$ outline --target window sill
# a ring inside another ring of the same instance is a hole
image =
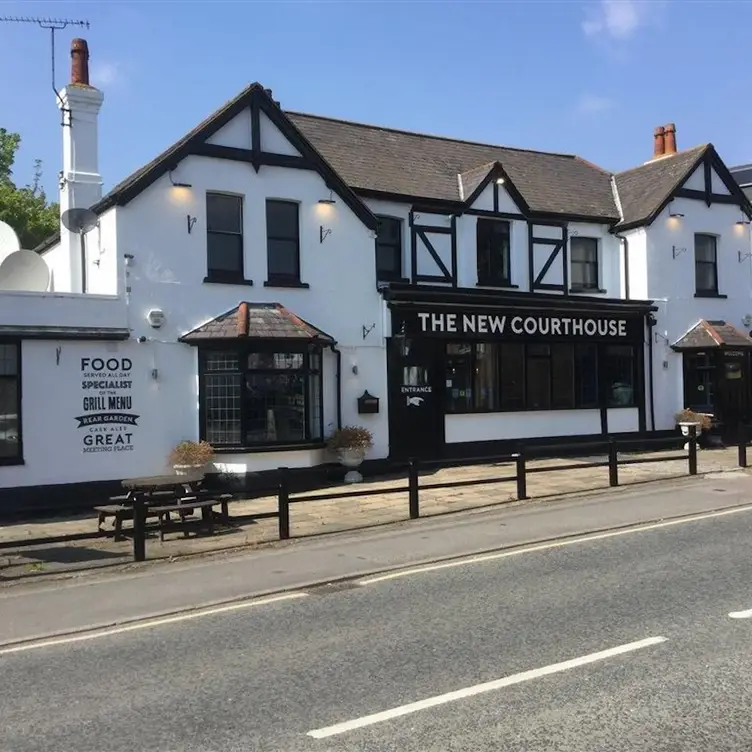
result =
[[[293,288],[300,289],[309,289],[310,285],[307,283],[291,280],[282,280],[273,279],[263,282],[264,287]]]
[[[697,291],[694,295],[695,298],[708,298],[727,299],[728,295],[717,293],[719,292],[705,291]]]
[[[207,275],[203,280],[203,284],[216,284],[239,285],[252,286],[254,281],[241,277],[220,277],[211,275]]]
[[[23,458],[15,457],[0,457],[0,466],[20,466],[25,465],[25,461]]]
[[[607,290],[599,288],[575,287],[570,288],[570,293],[583,294],[581,293],[590,294],[606,294]]]
[[[477,287],[497,288],[502,289],[519,289],[519,285],[512,284],[511,282],[501,282],[483,281],[479,280],[476,284]]]
[[[249,454],[288,451],[299,451],[325,449],[326,443],[319,441],[313,441],[311,442],[284,444],[245,446],[230,447],[224,446],[215,446],[214,451],[216,456],[236,454]]]
[[[381,278],[377,276],[377,286],[380,285],[393,283],[398,284],[409,284],[411,279],[404,277],[387,277]]]

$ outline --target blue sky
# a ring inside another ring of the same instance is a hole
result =
[[[39,2],[18,0],[0,3],[0,15],[49,16],[90,20],[90,30],[70,27],[57,33],[57,82],[62,87],[68,79],[70,39],[82,35],[89,41],[93,82],[106,93],[100,120],[100,164],[106,189],[159,153],[254,79],[273,89],[283,108],[480,141],[577,154],[611,170],[637,165],[651,156],[653,126],[675,121],[680,150],[711,140],[729,165],[752,160],[752,57],[749,50],[752,4],[744,1],[638,0],[551,1],[453,0],[320,0],[133,2]],[[23,146],[15,169],[18,183],[30,180],[34,157],[44,160],[44,186],[53,193],[61,158],[59,117],[50,83],[50,34],[34,25],[0,23],[0,126],[22,133]]]

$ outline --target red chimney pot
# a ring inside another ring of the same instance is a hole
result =
[[[665,154],[668,155],[677,153],[676,133],[676,126],[674,123],[670,123],[665,126]]]
[[[665,140],[664,136],[665,130],[663,126],[657,126],[654,130],[654,158],[660,157],[665,154]]]
[[[72,41],[71,48],[71,84],[78,85],[89,86],[89,69],[88,65],[89,55],[88,45],[85,39],[76,38]]]

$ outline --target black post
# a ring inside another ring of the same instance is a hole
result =
[[[409,495],[409,519],[416,519],[420,517],[419,502],[419,487],[418,460],[412,457],[409,461],[409,473],[408,477]]]
[[[697,434],[695,425],[689,425],[689,449],[688,453],[689,475],[693,476],[697,474]]]
[[[146,500],[138,493],[133,500],[133,558],[135,562],[142,562],[146,560],[145,540],[146,534],[145,530],[146,520]]]
[[[747,432],[745,423],[740,423],[738,429],[738,463],[739,467],[745,468],[748,466],[747,461]]]
[[[289,472],[287,467],[280,467],[279,470],[280,475],[278,489],[278,516],[279,540],[285,540],[290,538],[290,523],[289,500],[289,479],[288,474]]]
[[[516,455],[516,472],[517,494],[518,500],[528,499],[526,487],[526,465],[524,452],[521,449]]]
[[[609,483],[611,487],[615,487],[619,485],[618,476],[618,451],[616,442],[613,440],[609,440],[609,446],[608,462],[609,464]]]

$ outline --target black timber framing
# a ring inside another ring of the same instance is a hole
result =
[[[193,146],[190,153],[192,155],[250,163],[258,173],[261,166],[274,166],[316,171],[316,167],[308,160],[302,156],[288,155],[261,151],[257,153],[253,150],[205,143]]]
[[[558,222],[548,222],[529,220],[528,225],[528,242],[529,288],[532,293],[537,290],[562,292],[565,296],[569,294],[568,234],[566,225]],[[562,268],[562,284],[547,283],[543,281],[546,275],[553,265],[560,257]],[[535,273],[536,245],[550,246],[552,249],[537,275]],[[535,226],[546,227],[555,227],[561,230],[560,238],[535,237]]]
[[[251,126],[251,133],[252,153],[253,159],[252,163],[257,174],[261,165],[259,158],[261,154],[261,129],[260,108],[258,98],[252,98],[250,104]]]
[[[458,283],[457,274],[456,215],[451,214],[450,227],[423,225],[416,223],[416,216],[420,216],[414,208],[409,215],[409,220],[411,243],[411,280],[413,284],[420,282],[429,282],[448,283],[456,288]],[[419,240],[441,272],[441,275],[418,274],[418,244]],[[446,265],[432,243],[428,236],[430,234],[449,235],[451,244],[450,270]]]

